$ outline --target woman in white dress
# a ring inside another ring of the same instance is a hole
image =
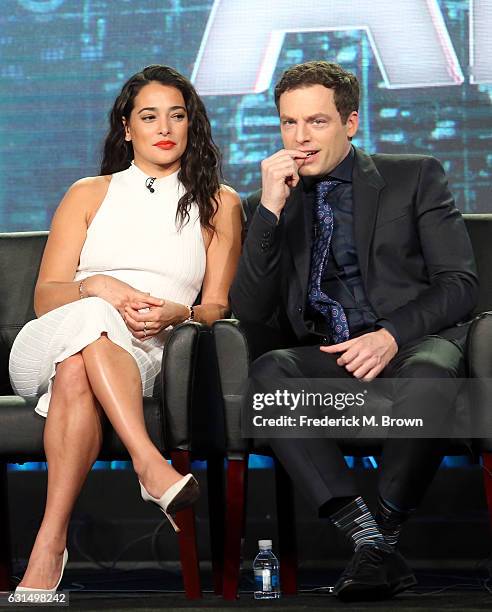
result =
[[[150,66],[129,79],[113,105],[100,175],[79,180],[67,191],[54,216],[35,291],[35,310],[38,317],[20,331],[9,358],[12,386],[19,395],[40,397],[35,411],[46,417],[44,444],[48,466],[48,486],[45,512],[20,589],[56,591],[67,559],[66,538],[73,505],[102,445],[102,415],[107,417],[127,449],[141,485],[142,498],[157,504],[172,521],[172,514],[196,500],[199,486],[191,475],[183,477],[170,466],[149,439],[143,417],[142,396],[156,393],[164,340],[170,327],[190,319],[210,324],[228,313],[228,291],[239,257],[242,222],[239,196],[232,190],[219,184],[220,156],[213,142],[205,108],[190,82],[168,66]],[[192,307],[201,289],[201,304]]]

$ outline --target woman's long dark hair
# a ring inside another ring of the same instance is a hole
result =
[[[201,227],[214,231],[212,220],[218,205],[218,193],[220,185],[221,167],[221,158],[219,150],[212,139],[210,123],[204,105],[193,86],[188,80],[171,67],[160,65],[151,65],[134,75],[125,83],[110,112],[110,127],[105,139],[100,174],[107,175],[127,169],[134,157],[133,144],[125,140],[124,118],[128,120],[133,109],[136,96],[145,85],[155,82],[178,89],[183,95],[188,116],[188,138],[186,150],[182,156],[178,178],[185,188],[185,193],[178,202],[176,217],[180,228],[189,221],[189,211],[193,202],[197,203]]]

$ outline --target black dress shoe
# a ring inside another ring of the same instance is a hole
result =
[[[387,599],[411,586],[416,584],[415,577],[406,563],[401,554],[384,544],[368,544],[360,547],[354,554],[351,560],[334,587],[334,594],[344,601],[359,601]]]
[[[393,550],[393,554],[385,563],[387,570],[387,576],[391,592],[391,597],[417,584],[416,578],[414,574],[404,558],[397,550]]]

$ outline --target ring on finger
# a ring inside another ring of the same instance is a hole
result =
[[[145,338],[147,335],[147,322],[144,322],[143,331]]]

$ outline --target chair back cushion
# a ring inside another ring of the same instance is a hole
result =
[[[38,275],[42,254],[47,240],[48,232],[23,232],[21,233],[6,233],[0,234],[0,395],[9,395],[13,393],[9,382],[8,369],[9,354],[14,340],[20,329],[29,321],[35,318],[33,306],[34,289]]]

